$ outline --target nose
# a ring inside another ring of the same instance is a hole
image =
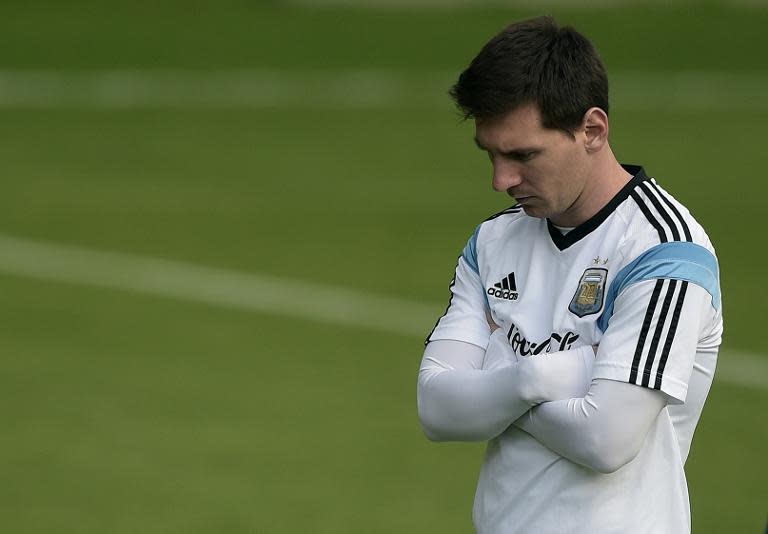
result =
[[[492,161],[493,169],[493,174],[492,183],[493,189],[499,192],[504,192],[522,183],[522,175],[521,170],[517,164],[497,157]]]

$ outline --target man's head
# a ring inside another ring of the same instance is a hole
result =
[[[519,201],[529,215],[549,218],[559,225],[576,226],[591,216],[615,193],[625,176],[608,146],[608,86],[606,74],[597,52],[588,40],[571,28],[559,28],[550,17],[543,17],[512,24],[487,43],[458,80],[450,92],[466,118],[475,118],[477,146],[488,153],[493,165],[493,187],[498,191],[505,191]]]

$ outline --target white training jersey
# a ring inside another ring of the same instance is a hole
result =
[[[624,166],[634,176],[612,200],[592,218],[564,235],[550,221],[527,216],[519,205],[495,215],[478,226],[458,260],[449,307],[426,340],[458,340],[486,348],[490,334],[486,313],[504,330],[517,358],[599,344],[591,378],[621,381],[663,391],[671,400],[652,426],[637,457],[614,473],[601,474],[563,458],[514,425],[489,442],[475,495],[474,520],[478,532],[496,534],[561,532],[598,534],[617,533],[689,533],[690,517],[684,462],[703,400],[687,412],[683,409],[696,354],[716,354],[723,334],[718,263],[708,236],[687,210],[638,167]]]

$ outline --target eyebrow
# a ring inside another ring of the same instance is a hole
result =
[[[505,151],[502,151],[503,154],[508,155],[524,155],[530,153],[536,153],[541,152],[541,147],[521,147]],[[477,137],[473,137],[474,141],[477,147],[481,150],[486,151],[490,151],[488,148],[481,144]]]

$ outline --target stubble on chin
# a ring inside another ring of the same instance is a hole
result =
[[[526,214],[526,215],[537,218],[546,218],[550,216],[550,210],[547,209],[547,206],[543,205],[537,197],[533,199],[528,199],[524,202],[520,204]]]
[[[538,218],[547,218],[549,215],[545,210],[540,207],[533,206],[527,205],[522,205],[523,210],[528,216]]]

